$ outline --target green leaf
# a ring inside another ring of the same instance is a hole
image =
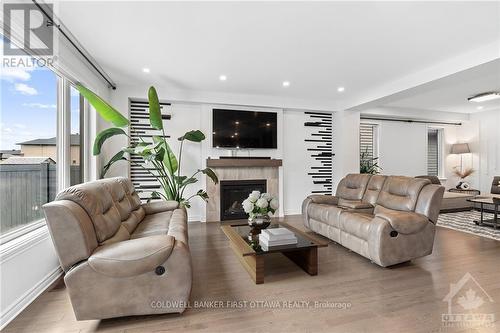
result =
[[[122,151],[126,153],[133,154],[135,154],[135,148],[133,147],[124,147],[126,148],[122,148]]]
[[[157,146],[165,149],[165,153],[163,161],[163,164],[167,169],[172,176],[178,169],[178,163],[177,159],[175,155],[168,144],[164,139],[164,138],[157,136],[153,136],[153,142],[154,142],[159,145]]]
[[[105,121],[110,122],[114,125],[118,127],[125,127],[129,125],[129,121],[118,111],[96,94],[82,85],[78,83],[76,86],[76,88],[84,98],[88,100],[88,101]]]
[[[149,89],[148,93],[149,105],[149,113],[150,123],[152,127],[159,130],[163,129],[163,124],[161,116],[161,109],[156,90],[152,85]]]
[[[179,141],[186,140],[194,142],[200,142],[204,140],[206,138],[205,137],[204,133],[199,130],[192,130],[190,131],[185,133],[183,136],[178,138]]]
[[[203,190],[200,189],[197,193],[196,195],[201,197],[202,199],[206,201],[209,198],[207,192]]]
[[[157,161],[161,161],[160,162],[164,160],[165,150],[164,148],[160,148],[160,149],[157,153],[155,157],[156,162]]]
[[[192,177],[193,178],[190,178],[186,180],[182,183],[182,186],[184,186],[195,183],[198,181],[196,178]]]
[[[177,184],[182,184],[184,181],[185,180],[187,179],[187,176],[174,176],[173,178]]]
[[[213,170],[209,168],[204,168],[206,169],[200,170],[202,173],[207,175],[214,183],[214,184],[218,184],[218,178],[216,174]]]
[[[102,146],[105,141],[109,138],[113,136],[123,134],[123,135],[127,135],[125,131],[122,129],[117,127],[113,127],[104,130],[97,135],[94,142],[93,151],[93,155],[99,155],[101,152]]]
[[[120,151],[114,155],[103,168],[101,171],[100,177],[101,179],[104,178],[105,175],[109,169],[114,163],[119,161],[122,160],[127,160],[122,156],[124,155],[124,151]]]

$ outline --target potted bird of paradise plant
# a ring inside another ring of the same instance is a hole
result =
[[[205,139],[204,133],[199,130],[192,130],[179,137],[180,147],[177,157],[166,140],[166,134],[162,119],[159,100],[155,87],[150,87],[148,91],[149,113],[149,121],[152,128],[159,132],[151,138],[139,137],[138,141],[131,140],[129,135],[124,129],[131,123],[121,113],[99,96],[81,84],[77,84],[76,88],[84,98],[86,98],[101,117],[113,126],[98,133],[93,143],[93,155],[99,155],[106,140],[114,136],[123,135],[129,137],[129,145],[116,152],[104,166],[100,174],[102,179],[113,164],[124,160],[140,167],[153,176],[161,184],[162,191],[151,191],[150,199],[176,200],[181,205],[189,208],[191,198],[199,197],[206,201],[209,195],[202,188],[189,197],[185,197],[185,191],[188,186],[199,181],[196,177],[200,174],[204,174],[217,184],[219,179],[211,168],[200,169],[190,176],[183,175],[181,165],[183,148],[186,141],[199,143]],[[130,156],[139,156],[145,163],[146,167],[130,158]]]

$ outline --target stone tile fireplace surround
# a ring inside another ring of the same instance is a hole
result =
[[[220,181],[229,180],[266,180],[267,188],[267,192],[274,196],[279,197],[280,203],[280,207],[282,207],[282,199],[280,195],[280,171],[283,160],[273,159],[207,159],[207,166],[212,168],[216,173]],[[207,180],[206,185],[207,194],[210,198],[206,205],[206,222],[221,221],[220,206],[220,183],[216,185],[212,182]]]

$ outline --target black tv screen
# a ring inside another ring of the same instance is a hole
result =
[[[244,111],[221,109],[213,109],[213,147],[219,148],[262,148],[266,149],[277,148],[277,114],[274,112],[264,112]]]

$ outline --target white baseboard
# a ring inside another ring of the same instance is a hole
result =
[[[285,216],[290,215],[299,215],[301,214],[301,210],[299,209],[296,209],[292,210],[285,210]]]
[[[61,276],[63,272],[61,267],[57,267],[51,272],[42,279],[39,283],[34,286],[24,294],[13,304],[4,312],[1,314],[0,321],[0,331],[4,328],[42,293],[53,283]]]
[[[198,215],[194,216],[195,215],[191,216],[189,214],[188,218],[188,222],[200,222],[201,220],[201,216]]]

